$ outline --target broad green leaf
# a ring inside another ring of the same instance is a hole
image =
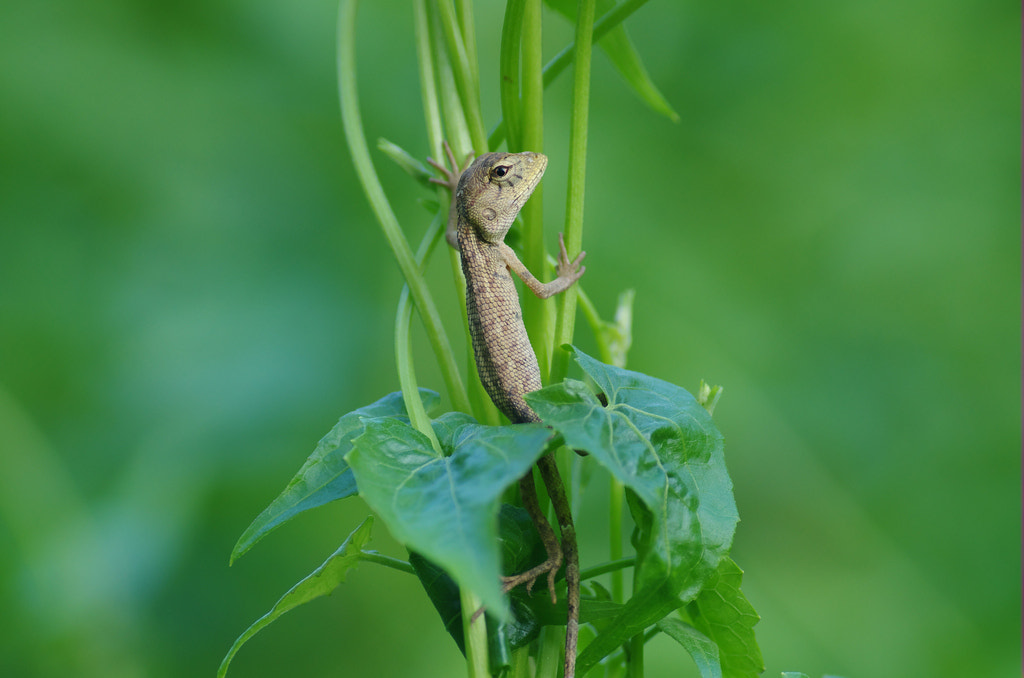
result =
[[[345,581],[348,572],[358,565],[362,548],[369,542],[373,519],[370,515],[349,536],[341,546],[321,565],[282,596],[270,611],[251,625],[234,643],[221,663],[217,674],[218,678],[222,678],[226,675],[230,662],[243,644],[264,628],[287,612],[316,598],[330,594],[340,584]]]
[[[697,595],[730,547],[738,517],[724,460],[723,439],[705,409],[684,389],[646,375],[603,364],[573,348],[577,363],[594,381],[607,403],[607,407],[580,381],[568,380],[525,396],[542,420],[561,434],[570,448],[586,450],[628,489],[627,498],[639,530],[637,574],[633,597],[628,601],[619,620],[602,633],[581,654],[578,665],[581,674],[631,636],[660,620],[673,610]]]
[[[640,98],[653,110],[667,117],[674,122],[679,121],[679,116],[672,108],[650,78],[623,25],[619,24],[596,43],[608,56],[615,67]],[[547,5],[572,22],[576,21],[576,0],[545,0]],[[596,0],[596,10],[598,15],[604,14],[616,5],[615,0]]]
[[[698,668],[701,678],[723,678],[719,657],[719,649],[715,642],[690,625],[678,619],[672,618],[667,618],[662,620],[656,625],[658,629],[675,640],[690,654]]]
[[[452,443],[459,429],[466,425],[472,425],[477,423],[475,419],[469,414],[461,412],[449,412],[432,421],[432,426],[436,436],[441,443],[446,452],[449,454],[452,448]]]
[[[762,656],[756,641],[753,628],[760,618],[740,590],[742,571],[731,558],[724,558],[705,587],[687,607],[694,626],[714,641],[718,646],[724,678],[752,678],[764,671]]]
[[[351,448],[353,439],[362,433],[364,418],[404,417],[406,413],[401,392],[394,392],[374,403],[344,415],[331,430],[321,439],[312,453],[283,491],[245,530],[234,547],[230,560],[231,564],[271,531],[299,513],[355,494],[357,490],[354,477],[344,458]],[[426,389],[420,389],[421,397],[427,410],[435,408],[440,400],[437,394]]]
[[[552,432],[538,424],[491,427],[475,424],[451,425],[452,421],[466,421],[466,415],[450,414],[436,420],[434,430],[447,456],[436,452],[426,437],[407,424],[393,419],[367,421],[364,433],[355,439],[347,460],[354,473],[362,498],[381,516],[396,539],[444,569],[461,586],[480,596],[484,606],[503,621],[508,618],[508,605],[500,589],[501,570],[498,545],[498,512],[502,493],[528,470],[544,450]]]
[[[452,579],[439,567],[416,552],[409,552],[409,560],[431,602],[441,618],[444,627],[455,641],[461,652],[465,652],[461,613],[461,604],[458,587]]]

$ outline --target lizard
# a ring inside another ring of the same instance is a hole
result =
[[[549,283],[540,283],[503,240],[520,210],[539,183],[547,166],[547,156],[536,152],[483,154],[470,164],[471,154],[462,170],[446,143],[445,150],[452,168],[428,158],[444,179],[431,179],[452,192],[445,240],[459,251],[466,284],[467,316],[477,368],[484,388],[498,409],[513,423],[541,422],[522,396],[542,387],[538,361],[524,326],[519,299],[511,273],[515,274],[537,296],[544,299],[567,289],[584,274],[583,251],[570,263],[561,233],[559,237],[558,277]],[[565,667],[566,678],[574,676],[579,621],[579,568],[574,525],[561,478],[551,453],[545,454],[537,463],[556,513],[562,539],[560,544],[537,501],[532,469],[520,481],[520,494],[545,547],[548,559],[527,571],[503,578],[504,592],[524,583],[530,591],[536,579],[545,574],[553,604],[556,600],[554,578],[565,557],[568,608]]]

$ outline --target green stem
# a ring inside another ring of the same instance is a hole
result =
[[[626,645],[629,650],[627,654],[628,658],[626,669],[626,674],[627,678],[643,678],[644,668],[644,651],[645,639],[642,631],[628,640]],[[638,580],[640,571],[640,566],[635,566],[633,572],[633,591],[639,590]]]
[[[522,39],[522,106],[521,113],[522,129],[521,148],[509,146],[510,150],[544,152],[543,114],[542,37],[541,0],[524,0]],[[527,292],[522,299],[524,322],[540,368],[542,382],[546,383],[549,375],[555,311],[554,301],[540,299]],[[544,185],[542,181],[522,210],[523,222],[523,257],[525,266],[541,279],[548,279],[543,222]]]
[[[443,452],[420,397],[415,372],[411,344],[411,323],[413,308],[410,298],[409,285],[404,285],[401,293],[396,314],[395,337],[396,365],[404,402],[412,424],[415,428],[429,438],[433,447],[439,454]],[[425,263],[440,239],[445,225],[439,214],[436,216],[424,237],[416,256],[417,269],[421,274]]]
[[[634,636],[628,641],[630,650],[626,674],[627,678],[643,678],[644,670],[644,651],[645,641],[644,634],[641,632]]]
[[[441,19],[437,14],[436,5],[432,4],[433,9],[427,12],[427,26],[423,27],[421,40],[429,45],[428,50],[433,57],[435,81],[440,93],[439,99],[449,143],[453,149],[457,160],[461,162],[472,149],[472,143],[446,50],[441,47],[443,40]],[[489,425],[499,425],[500,419],[498,411],[484,390],[477,371],[467,319],[465,282],[458,252],[449,248],[449,259],[454,287],[462,317],[466,350],[465,354],[468,394],[472,414],[481,423]],[[446,214],[446,204],[451,198],[447,189],[440,188],[439,199],[442,205],[441,214]],[[438,160],[443,158],[438,139],[438,150],[433,151]]]
[[[511,668],[507,678],[530,678],[530,657],[529,646],[523,646],[512,651],[512,657]]]
[[[564,653],[564,644],[565,632],[563,627],[555,626],[546,626],[542,628],[538,650],[535,678],[557,678]]]
[[[472,0],[455,0],[455,10],[465,51],[470,77],[475,91],[479,92],[479,71],[473,14],[473,7]]]
[[[431,53],[434,59],[434,70],[440,94],[440,101],[447,141],[454,150],[457,158],[463,157],[474,148],[452,71],[451,62],[444,47],[445,37],[436,3],[430,2],[428,12],[429,37],[431,42]]]
[[[521,106],[520,91],[521,41],[525,0],[509,0],[503,22],[499,63],[501,110],[507,125],[508,149],[513,150],[521,150],[521,122],[520,118]]]
[[[613,8],[600,17],[593,25],[593,31],[592,42],[598,41],[612,29],[620,24],[633,13],[645,4],[649,0],[627,0]],[[576,42],[567,46],[554,57],[544,68],[544,82],[545,88],[572,63],[575,56]]]
[[[593,27],[593,42],[598,41],[612,29],[620,24],[633,13],[645,4],[649,0],[627,0],[613,8],[600,17]],[[575,42],[570,44],[557,54],[543,69],[543,87],[547,87],[572,63],[575,52]],[[500,120],[489,135],[488,144],[490,149],[496,149],[506,137],[506,131],[504,122]]]
[[[338,32],[338,72],[340,103],[344,130],[358,177],[379,223],[399,265],[424,324],[426,332],[440,366],[445,383],[454,408],[468,412],[470,408],[468,398],[455,362],[450,343],[445,333],[435,304],[423,277],[419,270],[407,241],[387,200],[370,158],[358,106],[355,61],[355,26],[356,0],[342,0],[339,13]]]
[[[613,477],[610,481],[609,520],[609,557],[615,562],[621,562],[623,550],[622,541],[623,507],[624,489],[623,484]],[[621,569],[616,569],[611,576],[611,592],[613,601],[619,603],[624,602],[624,577]],[[635,558],[622,559],[629,560],[635,564]]]
[[[583,313],[586,320],[597,343],[599,355],[602,362],[608,364],[612,364],[610,347],[607,341],[603,328],[604,321],[600,317],[598,310],[590,298],[581,287],[579,283],[576,284],[579,306]]]
[[[464,635],[464,644],[468,674],[470,678],[490,678],[488,662],[488,651],[485,615],[480,615],[473,619],[476,612],[481,606],[481,600],[464,587],[460,591],[460,597]]]
[[[428,17],[427,0],[414,0],[414,27],[421,88],[421,98],[423,103],[429,148],[432,156],[439,159],[443,157],[442,142],[444,138],[443,123],[440,112],[440,104],[438,99],[436,78],[430,36],[430,26]],[[439,214],[444,214],[443,209]]]
[[[609,561],[581,570],[580,575],[581,581],[599,576],[606,573],[613,572],[620,572],[624,569],[635,566],[636,558],[631,556]],[[614,602],[622,602],[622,600],[617,600]]]
[[[371,551],[360,551],[359,560],[377,564],[402,572],[415,575],[415,570],[409,562],[398,559]]]
[[[572,110],[570,128],[569,174],[565,232],[565,245],[571,259],[581,250],[589,111],[590,78],[595,0],[580,0],[577,9],[575,63]],[[577,290],[571,286],[559,298],[557,319],[555,327],[555,346],[571,343],[574,332]],[[565,378],[568,368],[568,353],[559,350],[553,355],[551,371],[551,382],[558,382]]]
[[[470,64],[465,43],[452,0],[437,0],[440,20],[448,50],[449,59],[455,83],[466,119],[473,147],[479,154],[487,150],[487,139],[483,125],[479,99],[479,86],[473,76],[473,68]],[[466,30],[472,30],[472,26],[466,26]]]

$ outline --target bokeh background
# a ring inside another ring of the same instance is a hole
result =
[[[587,291],[609,317],[621,289],[637,289],[632,367],[694,389],[702,378],[726,387],[717,411],[742,518],[733,555],[746,571],[744,590],[763,618],[757,629],[770,676],[785,670],[860,676],[1020,676],[1020,8],[1011,2],[870,1],[857,3],[651,2],[627,24],[654,78],[683,119],[676,125],[644,109],[602,56],[595,59],[586,204]],[[337,113],[334,2],[47,0],[0,3],[0,676],[211,677],[234,638],[331,552],[369,510],[354,498],[293,520],[228,569],[228,553],[241,530],[280,490],[338,416],[396,389],[391,332],[400,277],[354,178]],[[449,676],[463,673],[460,657],[411,577],[364,564],[335,594],[288,615],[242,648],[232,676]],[[358,18],[361,101],[369,139],[385,136],[420,156],[426,155],[409,2],[366,3]],[[547,98],[545,207],[551,244],[563,218],[570,79],[563,76]],[[416,240],[430,217],[416,199],[430,197],[378,154],[377,165],[405,229]],[[500,3],[480,2],[477,11],[486,119],[494,122]],[[660,638],[649,645],[648,676],[696,675],[682,651]],[[600,492],[585,503],[584,563],[604,559]],[[454,336],[460,336],[448,265],[441,257],[429,274]],[[546,12],[546,52],[552,56],[571,36],[570,26]],[[421,383],[439,388],[440,380],[425,349],[418,355]],[[384,553],[403,555],[379,523],[373,544]]]

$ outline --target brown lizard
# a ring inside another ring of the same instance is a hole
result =
[[[484,154],[461,171],[448,145],[444,146],[452,169],[432,160],[428,160],[445,178],[432,180],[450,189],[452,196],[446,239],[459,250],[467,287],[467,314],[476,363],[484,388],[496,406],[513,423],[540,422],[538,415],[527,405],[522,395],[542,388],[539,365],[524,326],[518,294],[511,273],[515,273],[539,298],[547,298],[568,288],[582,276],[586,268],[580,265],[585,251],[570,263],[561,233],[559,237],[558,277],[550,283],[540,283],[503,241],[520,210],[538,184],[547,166],[547,156],[534,152]],[[579,570],[575,531],[563,484],[553,457],[549,452],[537,462],[556,513],[562,537],[561,546],[537,502],[532,470],[520,480],[520,495],[537,528],[547,552],[547,560],[532,569],[503,579],[505,591],[525,583],[529,591],[536,579],[547,572],[548,589],[555,603],[555,576],[565,556],[568,599],[565,669],[566,678],[574,676],[579,614]]]

